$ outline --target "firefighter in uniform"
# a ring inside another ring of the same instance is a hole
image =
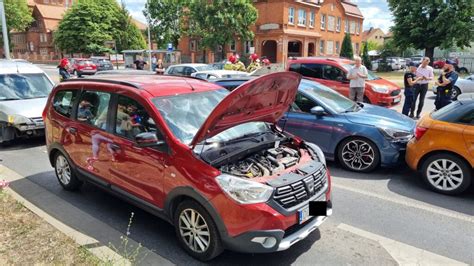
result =
[[[249,58],[251,63],[249,64],[247,68],[247,72],[251,73],[252,72],[260,68],[261,68],[260,61],[257,54],[253,53],[255,54],[251,54]]]

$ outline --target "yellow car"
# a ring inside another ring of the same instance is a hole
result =
[[[424,180],[431,189],[437,192],[451,195],[460,194],[470,186],[473,173],[474,163],[474,94],[469,95],[464,95],[457,101],[443,108],[424,117],[418,122],[414,138],[407,145],[406,161],[410,168],[421,172]]]

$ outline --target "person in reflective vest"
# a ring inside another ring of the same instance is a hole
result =
[[[260,61],[257,54],[253,53],[255,54],[251,54],[249,58],[251,63],[249,64],[247,68],[247,72],[251,73],[252,72],[260,68],[261,68]]]

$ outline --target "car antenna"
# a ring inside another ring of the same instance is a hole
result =
[[[285,118],[283,124],[282,130],[284,133],[286,125],[288,119],[288,115],[291,107],[291,104],[288,108],[287,112],[286,110]]]

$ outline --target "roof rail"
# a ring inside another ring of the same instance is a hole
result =
[[[95,82],[106,83],[122,85],[133,87],[137,89],[141,89],[143,88],[139,85],[135,83],[125,81],[121,81],[109,79],[93,78],[87,78],[85,79],[70,79],[64,80],[60,83],[68,82],[83,81]]]

